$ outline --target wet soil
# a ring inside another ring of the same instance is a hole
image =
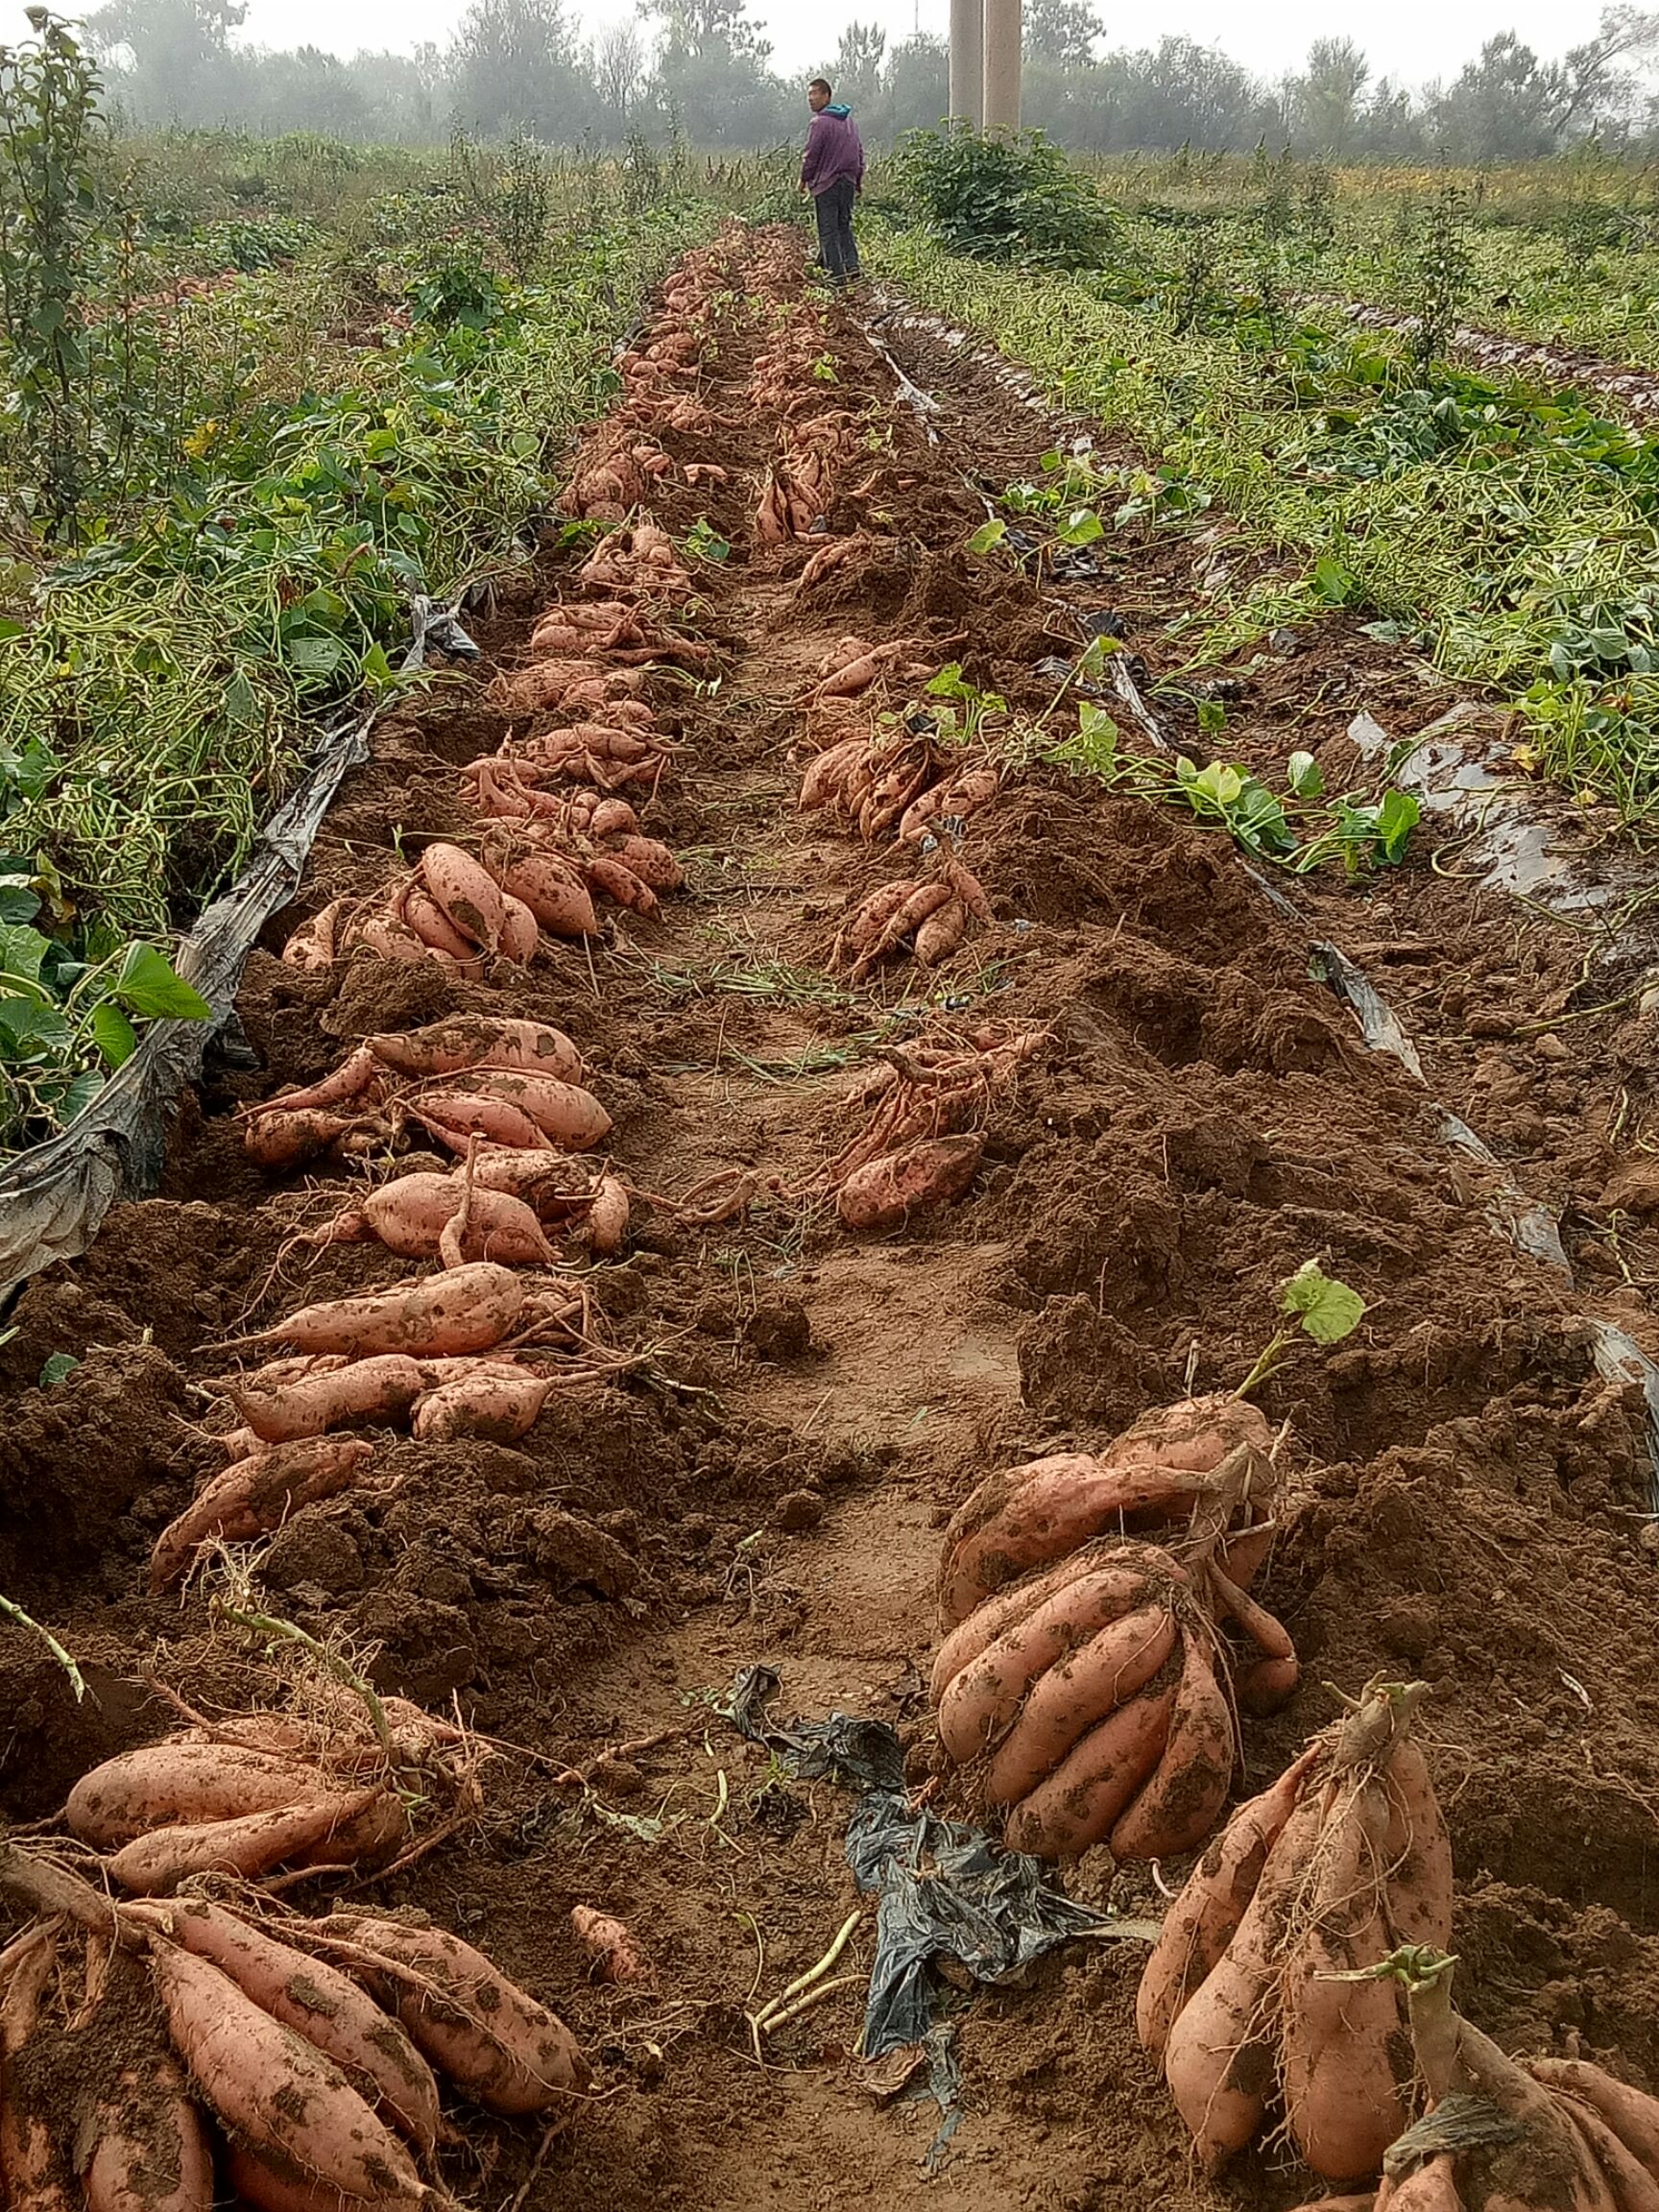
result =
[[[965,549],[989,485],[1030,474],[1055,433],[982,364],[911,327],[877,334],[938,407],[923,426],[850,305],[812,301],[790,245],[759,238],[699,386],[728,426],[678,441],[656,507],[678,540],[705,514],[731,556],[699,565],[692,619],[725,645],[718,685],[663,691],[677,754],[645,817],[688,873],[655,923],[608,909],[603,937],[481,981],[356,955],[311,976],[275,957],[287,929],[336,893],[390,875],[399,840],[466,825],[455,770],[506,733],[485,672],[448,680],[385,725],[331,816],[300,902],[251,962],[239,1010],[261,1070],[216,1068],[180,1106],[162,1192],[112,1214],[89,1254],[29,1286],[1,1353],[0,1585],[84,1657],[93,1695],[76,1706],[52,1658],[21,1629],[0,1629],[0,1805],[14,1821],[47,1819],[85,1766],[167,1725],[142,1666],[199,1702],[237,1703],[249,1662],[199,1603],[142,1596],[149,1544],[219,1456],[221,1342],[291,1308],[400,1273],[373,1247],[283,1248],[343,1202],[349,1171],[274,1181],[246,1161],[235,1107],[328,1069],[361,1035],[475,1006],[550,1017],[576,1039],[615,1123],[613,1156],[636,1189],[672,1198],[733,1167],[760,1178],[748,1214],[711,1226],[640,1199],[628,1253],[589,1277],[604,1336],[641,1362],[609,1385],[561,1393],[517,1447],[379,1441],[375,1487],[302,1510],[272,1540],[259,1570],[274,1608],[359,1652],[381,1686],[462,1714],[495,1740],[482,1821],[374,1892],[442,1917],[567,2017],[594,2056],[601,2096],[554,2134],[467,2115],[445,2178],[478,2205],[887,2205],[1072,2212],[1289,2206],[1317,2191],[1276,2151],[1208,2185],[1132,2028],[1137,1945],[1074,1946],[1009,1988],[955,2001],[967,2113],[937,2176],[925,2171],[934,2108],[876,2099],[854,2064],[861,2008],[853,1987],[755,2051],[743,2014],[817,1960],[855,1901],[842,1853],[847,1796],[792,1779],[720,1719],[714,1703],[742,1667],[775,1666],[788,1712],[874,1714],[898,1728],[919,1779],[933,1765],[925,1698],[940,1527],[982,1473],[1041,1450],[1102,1440],[1152,1403],[1241,1379],[1274,1328],[1276,1285],[1312,1257],[1368,1300],[1360,1330],[1330,1354],[1303,1347],[1261,1395],[1286,1435],[1284,1536],[1259,1586],[1302,1650],[1305,1688],[1284,1714],[1246,1729],[1241,1791],[1262,1787],[1371,1674],[1429,1678],[1428,1738],[1455,1851],[1463,2002],[1513,2049],[1596,2052],[1659,2091],[1659,1725],[1649,1482],[1641,1392],[1598,1374],[1587,1315],[1615,1320],[1653,1350],[1647,1017],[1582,1018],[1583,934],[1463,881],[1431,825],[1397,871],[1294,884],[1305,921],[1275,909],[1222,834],[1055,767],[1028,766],[967,824],[962,850],[995,910],[939,971],[901,962],[855,987],[827,963],[838,924],[902,863],[795,806],[806,689],[841,637],[903,640],[1034,717],[1054,696],[1044,663],[1106,599],[1171,739],[1208,757],[1194,697],[1157,690],[1226,522],[1117,538],[1095,577],[1045,587]],[[983,1166],[964,1201],[861,1238],[800,1192],[859,1124],[852,1094],[881,1045],[992,1021],[1049,1035],[987,1106]],[[1229,670],[1228,755],[1265,767],[1308,747],[1338,788],[1358,779],[1346,726],[1359,707],[1406,735],[1450,703],[1432,681],[1339,619]],[[854,410],[867,458],[833,486],[825,522],[861,544],[822,586],[798,581],[824,540],[764,547],[753,522],[781,412],[751,399],[755,358],[783,324],[805,335],[829,404]],[[1515,1249],[1483,1171],[1445,1144],[1437,1096],[1562,1220],[1572,1277]],[[1310,957],[1316,936],[1362,960],[1411,1028],[1428,1084],[1374,1053]],[[658,1968],[654,1989],[596,1985],[568,1924],[578,1902],[622,1916]],[[547,560],[486,637],[495,667],[522,665],[532,616],[576,589],[573,556]],[[1152,1880],[1097,1849],[1066,1877],[1079,1898],[1156,1914]],[[56,1353],[82,1363],[49,1389],[34,1382]],[[728,482],[688,485],[683,465],[714,460]]]

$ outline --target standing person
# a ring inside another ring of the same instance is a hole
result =
[[[852,221],[854,204],[864,179],[864,151],[848,105],[833,102],[831,84],[821,76],[811,82],[806,95],[813,113],[806,139],[801,174],[801,187],[813,198],[817,222],[820,261],[830,283],[838,289],[860,276],[860,268]]]

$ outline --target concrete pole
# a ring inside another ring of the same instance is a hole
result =
[[[980,129],[983,118],[983,0],[950,0],[949,97],[950,117]]]
[[[984,0],[983,49],[983,118],[985,130],[1018,131],[1021,123],[1022,11],[1022,0]]]

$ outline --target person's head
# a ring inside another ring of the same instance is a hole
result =
[[[807,89],[807,101],[814,113],[820,112],[830,105],[832,95],[832,87],[827,79],[820,77],[811,81]]]

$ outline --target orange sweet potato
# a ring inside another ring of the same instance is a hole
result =
[[[289,1342],[303,1351],[341,1352],[357,1361],[375,1354],[458,1355],[488,1349],[511,1333],[524,1300],[523,1286],[510,1268],[480,1262],[376,1294],[319,1304],[303,1309],[248,1340],[256,1343]],[[343,1370],[329,1381],[344,1382],[350,1370]]]
[[[1214,1829],[1227,1798],[1235,1763],[1235,1733],[1232,1713],[1216,1676],[1207,1635],[1189,1625],[1183,1631],[1183,1671],[1166,1737],[1157,1767],[1110,1831],[1111,1849],[1118,1861],[1174,1856],[1193,1848]]]
[[[114,1849],[160,1826],[207,1822],[293,1807],[301,1797],[327,1795],[327,1785],[311,1762],[260,1748],[184,1738],[144,1746],[109,1759],[82,1777],[70,1792],[64,1817],[77,1839],[103,1850]]]
[[[596,934],[599,926],[590,897],[581,879],[567,863],[549,854],[528,854],[506,868],[500,879],[502,890],[526,906],[541,926],[556,937],[576,937]]]
[[[548,1075],[566,1083],[580,1083],[584,1072],[582,1058],[570,1039],[553,1024],[537,1020],[463,1014],[450,1017],[411,1032],[375,1034],[364,1040],[367,1047],[382,1065],[407,1076],[445,1075],[475,1068],[510,1069]]]
[[[525,1434],[539,1417],[553,1383],[551,1379],[480,1361],[467,1374],[445,1382],[418,1401],[415,1410],[412,1431],[419,1440],[440,1442],[470,1437],[510,1444]]]
[[[200,1544],[215,1537],[241,1543],[277,1527],[290,1512],[343,1491],[352,1483],[374,1449],[367,1441],[320,1437],[292,1441],[237,1460],[206,1483],[186,1510],[172,1522],[157,1539],[150,1560],[149,1586],[154,1594],[170,1587],[188,1572]]]
[[[439,2127],[439,2091],[430,2067],[404,2032],[363,1988],[340,1969],[263,1932],[225,1906],[200,1897],[132,1908],[134,1912],[192,1954],[219,1967],[260,2008],[300,2034],[339,2067],[355,2087],[425,2154],[434,2150]]]
[[[1070,1859],[1105,1838],[1158,1761],[1174,1705],[1177,1682],[1156,1677],[1143,1689],[1082,1736],[1054,1771],[1020,1801],[1009,1817],[1006,1833],[1010,1846],[1041,1857]]]
[[[542,1135],[565,1150],[585,1151],[600,1143],[613,1128],[612,1118],[596,1097],[584,1088],[547,1076],[510,1070],[485,1070],[471,1078],[478,1093],[508,1104],[526,1117]]]
[[[580,1904],[571,1910],[571,1921],[578,1939],[592,1955],[597,1978],[617,1984],[653,1984],[656,1979],[654,1970],[624,1923]]]
[[[87,2212],[209,2212],[214,2199],[212,2162],[202,2123],[187,2094],[182,2075],[168,2053],[141,2072],[126,2068],[101,2096],[92,2118],[88,2154],[81,2176]]]
[[[1148,1577],[1133,1564],[1106,1566],[1067,1584],[990,1643],[950,1681],[939,1701],[938,1727],[941,1742],[951,1759],[965,1764],[1000,1741],[1013,1723],[1024,1697],[1037,1677],[1148,1597]]]
[[[537,1150],[548,1149],[548,1142],[528,1115],[513,1103],[483,1089],[481,1075],[470,1079],[475,1088],[425,1093],[410,1107],[415,1118],[457,1152],[467,1152],[471,1137],[478,1136],[493,1143]]]
[[[420,858],[420,873],[426,891],[455,929],[472,945],[493,950],[499,944],[506,921],[499,888],[476,859],[455,845],[441,840],[425,848]]]
[[[438,1256],[444,1232],[455,1221],[467,1197],[460,1176],[420,1172],[398,1178],[369,1194],[362,1202],[361,1215],[383,1244],[403,1258],[430,1258]],[[510,1194],[478,1184],[475,1176],[468,1218],[464,1258],[513,1266],[550,1265],[555,1256],[531,1207]]]
[[[334,2064],[302,2036],[266,2012],[215,1965],[163,1941],[153,1952],[152,1969],[174,2040],[202,2097],[230,2135],[298,2183],[337,2191],[347,2206],[373,2207],[375,2212],[418,2212],[428,2197],[408,2152]]]
[[[27,2100],[19,2078],[21,2064],[39,2028],[42,2000],[58,1960],[58,1938],[50,1922],[27,1932],[8,1951],[8,1975],[0,1993],[0,2181],[10,2212],[69,2212],[70,2195],[52,2128]]]
[[[429,950],[440,953],[465,967],[471,967],[479,959],[479,948],[452,923],[445,911],[420,883],[408,885],[398,896],[397,906],[398,919]]]
[[[1057,1768],[1089,1730],[1107,1719],[1159,1674],[1176,1648],[1178,1626],[1166,1598],[1153,1598],[1096,1629],[1038,1677],[998,1747],[981,1787],[988,1803],[1005,1805],[1024,1797]]]
[[[352,1118],[325,1110],[301,1110],[291,1113],[274,1106],[249,1120],[244,1131],[244,1146],[250,1158],[262,1167],[282,1168],[298,1166],[326,1149],[356,1125]]]
[[[334,1838],[387,1793],[377,1788],[350,1792],[310,1793],[299,1789],[290,1807],[204,1823],[153,1828],[117,1851],[108,1862],[108,1871],[119,1886],[140,1896],[166,1896],[191,1876],[209,1873],[235,1875],[252,1880]]]
[[[501,1974],[487,1959],[452,1934],[349,1912],[334,1912],[320,1924],[323,1934],[350,1945],[354,1960],[377,1959],[404,1974],[389,1976],[387,1985],[403,2024],[420,2049],[469,2096],[491,2111],[511,2116],[544,2111],[588,2083],[589,2071],[570,2032],[553,2014]]]
[[[421,1391],[419,1366],[403,1355],[384,1355],[353,1361],[342,1368],[266,1387],[255,1380],[230,1388],[229,1394],[245,1424],[263,1444],[280,1444],[294,1439],[322,1436],[330,1430],[359,1422],[394,1420],[407,1411]]]
[[[984,1140],[976,1134],[918,1141],[853,1171],[842,1184],[837,1194],[837,1211],[844,1225],[854,1230],[885,1231],[902,1225],[917,1209],[957,1201],[966,1193],[980,1160]]]

